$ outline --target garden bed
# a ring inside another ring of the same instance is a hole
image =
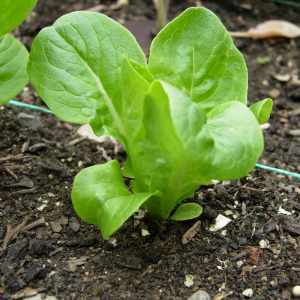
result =
[[[74,175],[84,167],[104,162],[111,157],[124,161],[125,154],[117,145],[109,141],[98,143],[81,139],[76,132],[77,128],[59,121],[50,115],[6,106],[0,108],[0,242],[8,241],[6,249],[0,253],[0,299],[20,298],[28,286],[38,292],[64,299],[186,299],[199,289],[206,290],[212,296],[222,293],[229,299],[243,299],[242,292],[249,288],[253,289],[253,299],[290,299],[293,286],[300,284],[300,181],[257,170],[241,181],[227,182],[200,188],[193,200],[202,204],[204,211],[197,233],[188,243],[182,244],[182,236],[196,221],[180,223],[167,222],[160,224],[138,216],[129,220],[123,228],[109,241],[103,241],[97,229],[78,220],[71,206],[70,191]],[[300,173],[300,87],[289,81],[282,81],[277,75],[300,74],[300,40],[277,39],[273,40],[236,40],[237,45],[245,55],[249,69],[249,101],[271,96],[274,100],[274,110],[269,126],[265,131],[265,152],[260,162]],[[216,12],[230,30],[246,29],[270,18],[281,18],[293,22],[299,21],[300,10],[286,6],[280,6],[268,1],[262,4],[257,1],[233,1],[229,4],[221,4],[216,1],[203,1],[204,5]],[[21,38],[28,44],[39,29],[50,23],[66,11],[91,7],[93,3],[74,1],[61,6],[61,1],[40,1],[37,15],[21,28]],[[152,6],[135,1],[126,14],[119,11],[113,13],[113,17],[122,17],[132,22],[149,22],[154,13]],[[233,221],[222,230],[213,233],[208,229],[218,214],[226,215]],[[22,93],[21,98],[31,102],[39,102],[29,90]],[[184,4],[173,4],[171,8],[172,16],[183,9]],[[149,25],[149,30],[140,34],[146,46],[151,30]],[[185,286],[186,275],[193,275],[193,286]],[[16,238],[7,239],[7,230],[17,230]]]

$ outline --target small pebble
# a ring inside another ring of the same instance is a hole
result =
[[[71,229],[75,232],[78,232],[80,228],[80,224],[76,218],[73,217],[71,218],[70,219],[69,225]]]
[[[50,222],[50,226],[53,232],[58,233],[60,233],[62,230],[63,229],[60,223],[58,222]]]
[[[194,279],[193,275],[189,274],[185,276],[185,278],[184,285],[189,288],[190,286],[191,288],[194,284]]]
[[[238,260],[240,261],[236,261],[238,262],[236,263],[238,268],[242,267],[244,263],[242,260]]]
[[[193,294],[193,295],[188,298],[188,300],[211,300],[211,297],[210,296],[206,291],[202,290],[198,290],[198,291]]]
[[[294,286],[292,290],[292,293],[294,297],[300,297],[300,285],[296,285],[298,286]]]
[[[215,220],[215,224],[211,225],[209,229],[210,231],[214,232],[224,228],[226,226],[232,221],[229,217],[228,219],[227,217],[220,214],[219,214]]]
[[[249,298],[251,298],[254,294],[253,289],[251,288],[247,288],[249,289],[244,290],[242,294],[246,297]]]
[[[262,249],[266,249],[270,248],[270,244],[268,240],[261,240],[259,243],[260,248]]]
[[[150,232],[146,229],[141,229],[141,233],[142,237],[145,237],[150,235]]]

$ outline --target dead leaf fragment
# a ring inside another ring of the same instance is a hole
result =
[[[201,223],[201,221],[197,221],[183,234],[182,239],[182,244],[186,244],[192,240],[196,235],[199,231]]]
[[[102,136],[100,137],[96,136],[91,127],[89,124],[84,124],[86,125],[82,125],[77,131],[78,135],[80,135],[80,136],[91,140],[100,143],[102,143],[110,139],[106,136]]]
[[[296,38],[300,36],[300,27],[299,27],[292,23],[286,21],[280,20],[271,20],[259,24],[255,27],[243,32],[231,32],[231,35],[234,37],[244,38],[263,39],[271,38],[275,37]]]

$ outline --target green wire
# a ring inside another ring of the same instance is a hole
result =
[[[266,170],[275,173],[284,175],[293,177],[299,180],[300,180],[300,174],[295,172],[291,172],[286,170],[281,169],[268,166],[258,163],[256,164],[256,168]]]
[[[15,100],[11,100],[7,103],[10,105],[23,108],[28,109],[35,111],[38,111],[50,114],[53,114],[50,110],[42,107],[30,104],[29,104]]]
[[[261,169],[275,173],[284,175],[292,177],[297,179],[300,180],[300,174],[295,172],[292,172],[285,170],[264,165],[259,163],[257,163],[256,166],[256,168]],[[7,103],[10,105],[19,107],[32,110],[34,111],[38,111],[50,114],[53,114],[50,110],[45,108],[30,104],[26,104],[26,103],[15,100],[11,100]]]

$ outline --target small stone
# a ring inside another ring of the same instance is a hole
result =
[[[234,214],[233,211],[229,210],[225,210],[227,211],[224,211],[224,214],[227,216],[233,215]]]
[[[26,296],[26,300],[42,300],[43,299],[43,295],[42,294],[38,294],[33,296],[27,297]]]
[[[270,284],[273,288],[277,288],[278,287],[278,283],[276,279],[271,281],[270,280]]]
[[[300,285],[296,285],[298,286],[294,286],[292,290],[292,292],[293,296],[298,297],[300,297]]]
[[[300,129],[291,129],[293,130],[289,130],[289,134],[292,136],[300,136]]]
[[[61,232],[63,228],[61,224],[58,222],[52,221],[54,222],[50,222],[50,226],[53,232],[58,233],[60,233]]]
[[[141,233],[142,237],[145,237],[150,235],[150,232],[146,229],[141,229]]]
[[[252,288],[247,288],[249,289],[244,290],[242,294],[246,297],[249,298],[251,298],[254,294],[254,292]]]
[[[58,222],[62,225],[67,225],[69,221],[69,220],[66,216],[62,216],[62,218],[61,216]]]
[[[189,288],[190,286],[191,288],[194,284],[194,279],[193,275],[189,274],[185,276],[185,278],[184,285]]]
[[[280,95],[280,91],[277,89],[273,89],[269,91],[269,96],[274,99],[274,98],[278,98]]]
[[[48,206],[45,204],[43,204],[41,205],[38,207],[37,206],[37,210],[42,211]]]
[[[287,82],[291,79],[291,75],[289,74],[274,74],[273,77],[277,80],[281,82]]]
[[[292,213],[284,209],[280,206],[278,210],[278,214],[281,214],[289,216],[293,214]]]
[[[270,128],[271,126],[271,124],[270,123],[267,123],[260,125],[261,129],[266,130]]]
[[[45,300],[56,300],[58,299],[54,296],[46,296]]]
[[[266,249],[270,248],[270,244],[268,240],[261,240],[259,243],[260,248],[262,249]]]
[[[33,115],[26,113],[25,113],[22,112],[17,115],[18,123],[23,127],[29,128],[33,130],[36,130],[42,126],[41,120],[38,116],[34,115]]]
[[[80,228],[80,224],[76,218],[73,217],[71,218],[70,219],[69,225],[71,229],[75,232],[78,232]]]
[[[51,241],[45,240],[34,239],[30,241],[29,248],[32,255],[40,256],[45,255],[49,256],[49,255],[54,249],[53,245],[52,245]]]
[[[238,268],[242,267],[244,263],[242,260],[238,260],[240,261],[236,261],[238,262],[236,263]]]
[[[198,290],[198,291],[191,295],[188,299],[189,300],[211,300],[211,297],[210,296],[206,291],[202,290]]]
[[[231,219],[224,216],[220,214],[219,214],[215,220],[215,224],[211,225],[209,229],[210,231],[214,232],[224,228],[226,226],[232,221]]]

